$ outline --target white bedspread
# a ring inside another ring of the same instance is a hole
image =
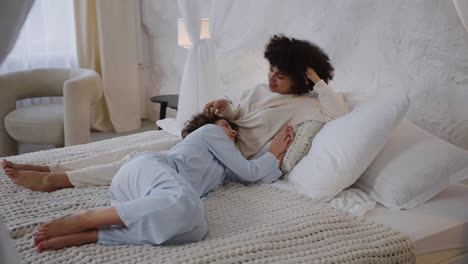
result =
[[[282,191],[271,185],[254,185],[228,184],[213,193],[205,203],[209,231],[207,237],[200,242],[177,246],[105,246],[94,244],[43,253],[36,253],[32,240],[34,234],[40,224],[53,218],[75,211],[80,208],[95,208],[109,205],[109,195],[107,186],[58,190],[51,193],[33,192],[15,185],[1,172],[0,177],[0,210],[22,260],[26,263],[239,263],[243,262],[256,263],[357,263],[382,261],[379,263],[412,263],[415,256],[413,246],[408,237],[386,226],[370,222],[364,218],[352,216],[333,208],[328,204],[318,204],[301,195]],[[100,153],[113,148],[146,143],[151,140],[164,140],[170,136],[160,131],[152,131],[131,136],[123,137],[95,143],[11,157],[12,161],[43,164],[55,161],[63,161]]]

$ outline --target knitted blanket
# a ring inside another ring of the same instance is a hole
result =
[[[246,262],[253,263],[413,263],[415,259],[414,248],[408,237],[383,225],[370,222],[364,218],[356,217],[340,211],[324,203],[315,203],[302,195],[281,191],[270,185],[246,185],[230,183],[215,191],[205,203],[209,230],[206,238],[200,242],[174,246],[142,246],[124,245],[106,246],[94,244],[41,253],[37,253],[33,245],[33,236],[40,224],[52,219],[82,208],[95,208],[109,205],[110,199],[107,186],[69,189],[64,189],[49,193],[34,192],[15,185],[1,171],[0,178],[0,211],[9,230],[23,263],[242,263]],[[14,156],[10,160],[21,163],[45,164],[57,161],[65,161],[96,154],[120,147],[144,144],[150,141],[174,140],[174,137],[160,131],[152,131],[94,143]]]

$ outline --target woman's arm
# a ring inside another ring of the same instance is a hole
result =
[[[275,154],[280,156],[282,151],[278,151],[277,153],[268,152],[256,160],[248,160],[243,157],[240,152],[235,146],[233,142],[228,139],[222,128],[212,125],[208,125],[201,137],[206,144],[212,154],[228,169],[233,173],[230,180],[245,182],[257,182],[257,181],[269,183],[278,179],[282,174],[281,170],[279,170],[279,161]]]
[[[322,106],[322,114],[327,122],[338,118],[348,113],[349,109],[347,105],[341,96],[328,86],[318,75],[312,67],[308,67],[306,74],[307,79],[315,83],[314,90],[318,93],[318,98]]]
[[[287,125],[285,130],[282,132],[277,134],[272,141],[269,150],[279,161],[278,168],[281,168],[281,164],[282,162],[288,147],[294,140],[294,131],[292,127],[293,126]]]
[[[233,120],[237,120],[238,118],[238,108],[240,107],[234,107],[231,102],[227,99],[219,99],[214,101],[213,101],[205,105],[204,112],[213,112],[216,114],[225,116]]]
[[[226,99],[220,99],[213,101],[205,105],[204,112],[209,113],[207,112],[212,112],[215,114],[221,114],[229,105],[229,101]]]
[[[252,97],[256,94],[258,90],[261,86],[261,84],[251,88],[243,91],[237,103],[235,104],[228,99],[219,99],[211,102],[205,105],[204,112],[212,111],[216,114],[221,114],[219,115],[225,116],[234,121],[242,118],[243,112],[245,111],[245,107],[252,102]]]

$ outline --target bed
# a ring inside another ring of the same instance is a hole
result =
[[[206,202],[209,233],[204,241],[180,246],[147,247],[143,246],[111,246],[89,245],[42,253],[37,253],[32,243],[32,237],[40,224],[52,218],[83,208],[94,208],[109,205],[109,195],[106,186],[69,189],[60,190],[52,193],[33,192],[13,184],[2,172],[0,178],[0,211],[21,259],[25,263],[236,263],[244,262],[261,263],[414,263],[463,263],[467,260],[468,236],[468,212],[460,209],[468,197],[468,186],[460,184],[452,185],[429,202],[412,210],[396,211],[379,206],[364,217],[358,217],[333,208],[327,203],[317,203],[301,194],[283,190],[271,185],[245,185],[230,183],[213,193]],[[11,161],[44,164],[53,161],[65,161],[95,155],[117,148],[157,142],[177,141],[175,137],[163,131],[151,131],[83,145],[31,153],[10,157]]]
[[[65,189],[50,193],[33,192],[13,184],[2,172],[0,178],[0,208],[3,219],[12,238],[22,262],[27,263],[220,263],[362,263],[413,263],[415,258],[414,245],[406,234],[384,225],[372,222],[365,218],[357,217],[333,208],[328,203],[318,203],[300,194],[283,191],[272,185],[245,185],[229,183],[213,193],[206,202],[206,215],[209,225],[208,236],[201,242],[177,246],[150,247],[144,246],[103,246],[95,244],[42,253],[37,253],[32,242],[33,236],[39,225],[52,218],[83,208],[94,208],[109,205],[109,195],[107,186]],[[160,141],[174,140],[174,136],[170,135],[163,131],[150,131],[143,133],[82,145],[31,153],[9,157],[12,161],[44,164],[53,161],[65,161],[95,155],[113,149]]]

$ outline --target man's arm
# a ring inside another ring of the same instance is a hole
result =
[[[223,129],[214,125],[208,125],[201,137],[204,142],[207,146],[212,154],[228,169],[233,173],[231,180],[243,182],[255,182],[259,181],[264,182],[272,182],[278,179],[282,174],[281,170],[278,167],[279,161],[275,155],[270,152],[266,153],[258,159],[254,160],[248,160],[243,157],[240,152],[235,146],[233,142],[229,140],[225,134]]]

